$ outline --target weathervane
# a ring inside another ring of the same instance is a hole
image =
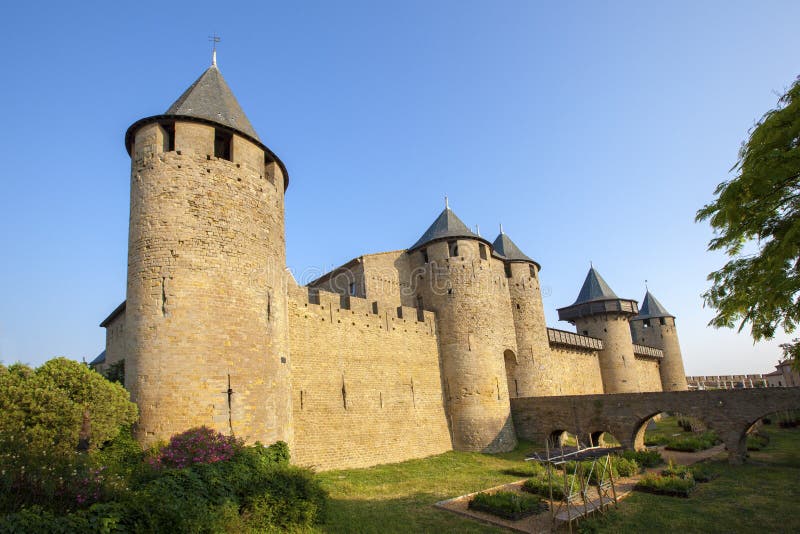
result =
[[[221,38],[215,34],[212,34],[212,36],[209,36],[208,40],[213,43],[212,54],[212,65],[216,67],[216,46],[221,40]]]

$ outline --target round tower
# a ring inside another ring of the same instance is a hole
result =
[[[289,180],[283,163],[262,143],[226,83],[214,62],[164,114],[140,119],[128,129],[125,141],[131,160],[131,195],[126,312],[130,343],[125,382],[141,413],[135,434],[147,445],[200,424],[253,441],[271,442],[282,440],[292,443],[284,230],[284,192]]]
[[[505,363],[508,380],[508,389],[512,397],[525,397],[542,395],[543,391],[539,380],[541,373],[539,368],[549,360],[550,350],[541,293],[539,275],[540,265],[523,253],[503,230],[501,225],[500,233],[493,243],[494,252],[503,263],[508,286],[517,347],[517,352],[512,358],[507,358]]]
[[[677,334],[675,319],[648,290],[643,300],[639,314],[630,319],[631,332],[634,342],[658,348],[664,352],[659,368],[663,391],[683,391],[688,390],[680,346]]]
[[[502,271],[494,268],[489,242],[470,231],[447,206],[426,232],[408,251],[419,307],[436,312],[444,393],[454,449],[464,451],[498,452],[512,450],[516,445],[516,437],[510,413],[510,405],[504,361],[504,351],[516,348],[513,337],[513,323],[509,311],[507,284]]]
[[[592,266],[588,273],[577,300],[570,306],[558,309],[559,319],[575,324],[578,333],[603,340],[603,349],[599,351],[598,356],[604,390],[605,393],[631,393],[640,391],[637,369],[634,354],[629,319],[638,313],[637,301],[618,297]]]

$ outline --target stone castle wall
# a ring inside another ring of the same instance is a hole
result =
[[[547,357],[541,359],[537,368],[538,375],[537,380],[537,396],[552,396],[603,393],[603,386],[597,352],[559,345],[551,345]]]
[[[658,359],[646,358],[635,356],[636,373],[639,380],[639,392],[655,392],[662,391],[662,386],[660,368],[661,363]]]
[[[290,383],[287,338],[283,188],[284,177],[258,146],[234,134],[231,160],[214,157],[215,128],[204,124],[178,121],[174,123],[174,150],[170,150],[169,129],[153,122],[138,127],[131,153],[131,201],[126,316],[126,336],[130,343],[126,369],[126,384],[141,413],[136,429],[138,440],[148,445],[194,426],[207,425],[227,434],[231,432],[251,442],[257,440],[267,443],[292,439]]]
[[[293,463],[322,469],[362,467],[438,454],[452,449],[444,405],[435,319],[432,313],[426,311],[419,322],[417,310],[412,308],[375,308],[366,299],[350,298],[345,301],[349,308],[342,307],[342,295],[312,290],[309,299],[309,288],[293,286],[289,292],[289,326],[293,382],[292,388],[294,436]]]

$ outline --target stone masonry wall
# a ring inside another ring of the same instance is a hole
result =
[[[131,347],[126,362],[126,386],[140,409],[137,438],[146,445],[195,426],[203,425],[256,442],[292,441],[289,363],[288,359],[283,194],[284,177],[271,166],[272,176],[267,176],[263,150],[243,138],[235,138],[231,162],[214,156],[214,127],[179,120],[175,125],[175,150],[166,152],[165,129],[153,122],[137,129],[131,155],[131,207],[127,285],[126,328]]]
[[[539,386],[537,396],[552,396],[603,393],[603,386],[597,352],[593,351],[575,349],[558,345],[551,345],[547,357],[542,359],[537,369],[538,373],[537,382]]]
[[[657,392],[662,391],[662,387],[660,369],[660,360],[635,356],[635,362],[637,369],[637,373],[639,381],[639,392]]]
[[[128,346],[125,327],[125,321],[126,313],[122,312],[112,319],[106,326],[106,352],[105,363],[97,369],[103,371],[113,364],[125,358],[128,350]]]
[[[417,309],[378,308],[375,314],[371,301],[349,298],[349,310],[340,306],[341,296],[320,291],[309,300],[308,288],[292,286],[289,293],[290,346],[293,378],[292,389],[294,434],[293,463],[323,470],[362,467],[443,453],[452,448],[443,401],[438,346],[434,315],[426,311],[421,322],[417,320]]]

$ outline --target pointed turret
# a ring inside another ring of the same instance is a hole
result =
[[[501,232],[497,237],[492,244],[495,254],[501,256],[501,259],[508,261],[518,261],[534,263],[540,268],[539,264],[522,252],[520,248],[513,242],[510,237],[501,230]]]
[[[175,123],[187,123],[200,124],[214,127],[216,131],[210,147],[203,147],[206,151],[206,155],[230,159],[232,137],[238,136],[254,144],[265,153],[264,161],[268,164],[274,163],[279,166],[283,179],[284,191],[288,186],[288,173],[282,161],[262,142],[218,68],[215,56],[212,64],[200,75],[163,114],[143,118],[131,125],[126,132],[125,143],[128,153],[133,156],[132,150],[136,133],[148,125],[155,123],[163,128],[164,151],[181,150],[176,140],[179,136],[175,131]],[[194,148],[200,150],[200,145]]]
[[[688,389],[674,315],[670,314],[662,304],[647,289],[639,314],[630,319],[631,334],[635,343],[658,348],[664,353],[659,368],[663,391],[684,391]]]
[[[221,124],[257,140],[260,139],[223,77],[216,64],[212,64],[166,111],[165,115],[197,118]]]
[[[436,219],[417,241],[407,250],[411,252],[429,243],[445,239],[464,238],[470,238],[479,240],[488,243],[485,239],[472,232],[462,220],[447,206]]]
[[[638,313],[637,301],[618,297],[593,266],[587,275],[577,299],[571,306],[558,309],[559,319],[571,322],[581,334],[601,339],[604,347],[597,353],[605,393],[628,393],[641,391],[630,330],[629,319]]]
[[[619,298],[595,268],[591,266],[576,300],[572,305],[558,309],[559,319],[572,322],[577,318],[589,316],[600,313],[620,313],[632,316],[638,314],[638,305],[635,300]]]
[[[674,317],[674,315],[670,314],[660,302],[647,290],[641,306],[639,314],[630,320],[640,320],[652,318]]]

